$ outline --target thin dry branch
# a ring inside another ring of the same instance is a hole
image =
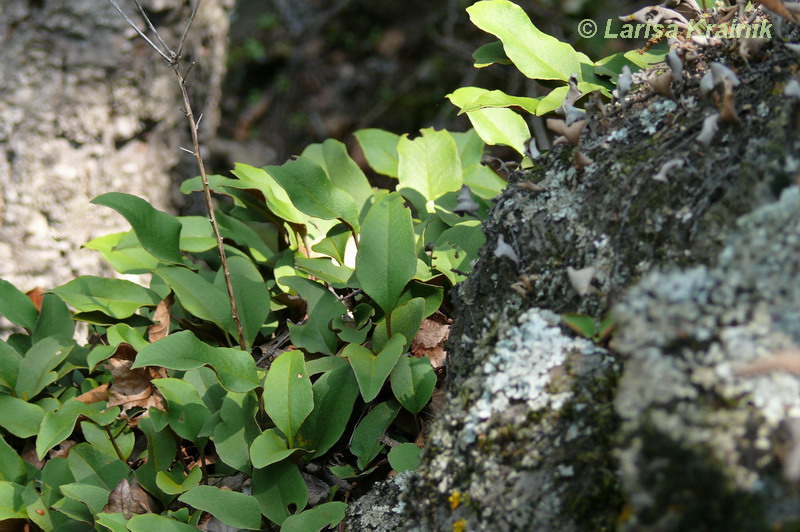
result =
[[[203,159],[201,155],[198,132],[199,120],[195,120],[188,91],[187,77],[195,63],[190,63],[184,68],[181,64],[181,54],[185,39],[192,25],[200,5],[201,0],[196,1],[188,23],[180,40],[177,52],[173,51],[160,36],[144,10],[137,0],[133,0],[145,22],[164,49],[159,48],[123,11],[116,0],[108,0],[126,21],[168,64],[173,70],[177,78],[184,105],[184,111],[189,122],[193,145],[193,151],[185,150],[195,157],[202,181],[205,203],[209,216],[209,220],[215,236],[225,279],[227,291],[232,311],[232,315],[237,332],[239,345],[242,350],[247,350],[242,327],[240,321],[222,237],[220,233],[215,214],[208,180]]]

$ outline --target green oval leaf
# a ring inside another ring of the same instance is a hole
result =
[[[491,145],[505,145],[511,147],[521,154],[525,154],[525,142],[532,137],[529,128],[523,117],[510,109],[498,108],[486,108],[472,111],[466,113],[476,132],[485,143]],[[463,87],[446,96],[453,104],[462,109],[471,105],[489,91],[475,87]]]
[[[67,401],[57,410],[45,414],[39,429],[39,433],[36,439],[36,453],[40,461],[48,451],[63,441],[67,439],[74,429],[79,416],[96,417],[106,406],[102,403],[96,403],[88,405],[73,398]],[[109,411],[114,413],[115,418],[120,408],[113,408]]]
[[[0,425],[2,427],[15,436],[22,438],[27,438],[36,435],[39,431],[41,423],[45,415],[44,410],[39,406],[9,395],[4,394],[0,394]]]
[[[189,473],[180,483],[176,482],[168,475],[163,471],[157,471],[156,482],[159,488],[166,493],[172,495],[177,495],[185,492],[193,488],[198,485],[202,477],[202,473],[200,467],[193,467]]]
[[[169,378],[152,380],[167,402],[167,419],[170,426],[180,437],[190,441],[197,442],[200,438],[200,432],[208,421],[213,415],[201,398],[195,387],[181,379]]]
[[[17,376],[15,390],[17,397],[23,400],[31,400],[37,395],[48,385],[55,381],[58,377],[58,373],[54,371],[69,354],[73,347],[63,347],[57,338],[46,338],[35,343],[20,361]]]
[[[387,458],[392,468],[399,473],[406,471],[414,471],[419,465],[422,449],[412,443],[403,443],[392,448],[388,454]]]
[[[0,521],[12,519],[27,519],[27,514],[25,504],[23,500],[23,495],[24,487],[7,481],[0,481]]]
[[[313,395],[311,383],[305,367],[304,357],[302,351],[289,351],[280,355],[272,364],[267,374],[264,385],[264,400],[265,410],[277,427],[286,436],[290,447],[294,447],[294,437],[303,422],[313,409]]]
[[[71,483],[60,486],[60,491],[68,498],[84,503],[90,510],[94,514],[100,513],[108,502],[110,492],[108,489],[90,484],[82,483]]]
[[[355,402],[359,394],[359,388],[352,369],[348,364],[340,365],[322,375],[313,385],[314,407],[312,411],[302,424],[296,439],[296,444],[314,452],[312,459],[322,456],[337,442],[344,432],[351,415]],[[343,360],[338,357],[323,357],[329,359],[338,360],[340,364]]]
[[[154,271],[174,292],[181,305],[189,312],[197,317],[211,322],[224,330],[228,330],[231,322],[231,309],[227,293],[208,281],[198,274],[182,267],[160,267]]]
[[[253,497],[258,501],[262,514],[275,523],[280,525],[290,515],[289,508],[294,507],[296,511],[300,511],[306,506],[308,499],[308,491],[304,480],[297,465],[288,460],[285,460],[263,468],[254,470],[252,477],[252,489]]]
[[[420,358],[401,357],[392,371],[390,381],[394,395],[406,410],[414,414],[419,413],[428,403],[437,382],[437,378],[428,358],[424,356]]]
[[[307,215],[323,219],[340,219],[346,222],[357,231],[359,226],[359,214],[357,206],[351,195],[334,185],[328,177],[323,169],[309,159],[300,157],[281,166],[269,166],[264,168],[284,189],[295,206]]]
[[[28,479],[27,468],[25,463],[20,456],[5,440],[1,435],[0,437],[0,480],[20,483],[24,483]],[[1,406],[3,412],[7,411]]]
[[[262,468],[285,459],[297,450],[288,448],[286,440],[278,433],[276,429],[268,429],[258,436],[253,442],[250,449],[251,462],[255,468]]]
[[[356,276],[362,288],[387,314],[391,313],[404,287],[416,272],[416,262],[415,239],[410,210],[403,205],[401,196],[397,193],[391,193],[375,202],[365,218],[356,259]]]
[[[162,338],[139,352],[131,369],[147,366],[161,366],[166,368],[186,371],[204,366],[208,366],[215,371],[220,382],[226,389],[236,392],[246,392],[258,387],[260,383],[257,375],[255,363],[249,353],[238,349],[213,347],[198,340],[191,331],[183,331]]]
[[[230,392],[223,400],[219,415],[221,421],[214,427],[213,436],[217,452],[221,460],[230,466],[246,473],[251,472],[250,448],[260,431],[255,419],[258,408],[258,403],[254,393],[243,394]]]
[[[24,327],[30,331],[34,329],[39,314],[36,308],[28,297],[6,280],[0,279],[0,315],[5,316],[8,320],[17,325]]]
[[[193,507],[209,513],[224,523],[230,526],[250,530],[261,530],[261,514],[258,503],[253,497],[241,493],[210,486],[197,486],[180,496],[179,500]]]
[[[418,205],[411,194],[420,195],[426,202],[430,202],[449,192],[459,190],[463,183],[461,164],[456,143],[448,131],[437,131],[428,128],[421,130],[421,136],[411,141],[405,134],[398,143],[399,162],[398,167],[400,192],[413,201],[419,210],[425,211],[424,205]]]
[[[121,214],[131,225],[144,249],[154,256],[167,262],[182,263],[183,260],[179,250],[180,246],[181,223],[173,216],[154,208],[145,200],[133,195],[116,192],[112,192],[93,198],[92,203],[109,207]]]
[[[334,185],[350,194],[353,198],[359,211],[362,207],[373,195],[372,187],[358,164],[349,156],[345,144],[335,139],[327,139],[321,144],[313,144],[308,146],[301,155],[312,160],[324,170]]]
[[[501,41],[496,41],[494,42],[485,44],[481,46],[473,52],[474,68],[482,68],[496,63],[499,64],[512,64],[506,55]]]
[[[557,80],[567,81],[572,74],[581,74],[581,63],[592,64],[588,57],[575,51],[570,45],[540,31],[531,22],[524,10],[519,6],[507,0],[478,1],[467,9],[470,19],[477,27],[497,37],[501,40],[505,54],[524,75],[532,79]]]
[[[100,252],[104,258],[117,272],[134,274],[149,273],[161,263],[158,259],[146,251],[139,243],[134,231],[109,234],[96,238],[87,243],[83,247]],[[120,247],[129,238],[135,242],[136,246],[132,247]]]
[[[393,335],[401,335],[405,337],[405,342],[402,348],[403,352],[407,351],[413,339],[416,335],[425,316],[425,300],[420,297],[416,297],[400,305],[392,312],[391,319],[392,329]],[[372,346],[374,350],[383,349],[387,342],[387,336],[386,317],[377,323],[373,335],[373,341]]]
[[[532,114],[536,114],[536,109],[540,99],[524,97],[511,96],[499,90],[492,90],[483,93],[474,100],[464,106],[459,114],[466,112],[487,108],[511,108],[509,107],[519,108]]]
[[[227,260],[241,325],[247,346],[251,346],[269,314],[269,307],[270,297],[264,280],[256,267],[249,259],[238,256],[231,256]],[[215,280],[215,285],[222,289],[225,285],[224,272],[220,269]]]
[[[51,290],[65,302],[80,312],[100,311],[113,318],[122,319],[129,317],[140,308],[144,306],[156,306],[160,301],[160,297],[154,292],[130,281],[92,276],[80,276],[72,281]]]
[[[371,168],[378,173],[391,177],[398,178],[398,157],[397,146],[400,139],[399,135],[379,129],[370,128],[357,131],[353,134],[358,141]]]
[[[354,431],[350,450],[358,458],[357,465],[363,471],[384,447],[381,438],[397,415],[400,409],[400,404],[395,401],[387,401],[376,406],[363,418]]]
[[[403,352],[403,348],[406,340],[402,334],[394,334],[377,356],[362,346],[355,344],[350,344],[343,350],[342,355],[348,357],[359,386],[364,402],[370,402],[377,396],[386,380]]]

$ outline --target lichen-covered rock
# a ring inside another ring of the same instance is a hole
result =
[[[487,242],[471,275],[455,292],[456,316],[448,345],[448,401],[431,432],[420,467],[401,494],[405,530],[614,530],[618,528],[660,530],[757,530],[781,522],[786,526],[798,506],[782,475],[787,463],[800,472],[799,382],[786,374],[739,375],[753,361],[800,342],[800,258],[797,193],[793,188],[775,203],[800,170],[797,101],[782,94],[797,56],[776,40],[762,48],[758,60],[747,65],[735,52],[721,46],[701,49],[698,60],[685,66],[684,79],[676,85],[677,103],[640,88],[624,113],[617,107],[587,125],[580,150],[595,162],[576,170],[572,146],[559,145],[540,158],[532,172],[513,175],[509,187],[499,198],[486,223]],[[706,116],[718,110],[698,93],[700,79],[712,61],[720,61],[737,71],[741,84],[734,90],[740,124],[722,126],[708,148],[696,141]],[[577,312],[599,318],[619,303],[620,326],[609,351],[575,338],[554,313]],[[576,287],[574,271],[595,268],[590,287]],[[515,253],[496,252],[504,241]],[[349,529],[360,530],[358,520],[351,520]],[[672,274],[652,273],[671,267]]]
[[[751,368],[781,369],[779,364],[752,366],[754,362],[800,346],[800,194],[799,188],[787,189],[779,202],[762,208],[740,220],[737,233],[719,256],[718,267],[649,274],[630,292],[616,312],[621,330],[612,343],[614,350],[628,357],[614,407],[623,420],[624,445],[620,457],[624,484],[632,514],[627,526],[632,530],[763,529],[789,519],[800,520],[800,500],[781,472],[787,450],[800,444],[788,436],[791,421],[800,417],[800,378],[780,371],[753,375]]]
[[[616,500],[611,460],[594,451],[608,447],[607,437],[615,432],[616,420],[609,403],[619,367],[606,350],[596,347],[592,342],[563,333],[559,325],[560,318],[551,312],[531,308],[513,323],[502,325],[495,346],[476,347],[476,354],[484,360],[481,370],[468,380],[427,444],[425,465],[411,481],[412,488],[402,499],[406,514],[414,519],[412,529],[441,530],[449,529],[511,531],[520,530],[579,530],[604,528],[607,514],[592,507]]]
[[[378,483],[366,494],[349,506],[347,518],[347,527],[351,530],[378,532],[386,532],[404,529],[405,520],[403,515],[404,503],[399,501],[399,495],[404,490],[409,478],[413,475],[412,471],[397,475],[391,479]]]

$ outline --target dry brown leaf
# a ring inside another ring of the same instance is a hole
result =
[[[43,297],[45,293],[44,289],[40,287],[36,287],[26,293],[26,294],[34,305],[37,311],[41,311]]]
[[[44,467],[45,461],[38,459],[38,455],[35,446],[34,439],[27,439],[24,446],[22,453],[20,455],[23,460],[34,467],[40,470]]]
[[[73,440],[65,440],[51,450],[49,451],[48,455],[50,459],[57,458],[66,458],[68,455],[71,448],[75,446],[77,442]]]
[[[103,401],[107,401],[109,397],[108,389],[110,384],[106,383],[84,393],[76,397],[77,400],[86,404],[91,404]]]
[[[156,323],[148,328],[148,337],[150,342],[152,343],[167,336],[169,332],[170,324],[170,311],[173,299],[172,293],[170,295],[159,303],[153,315],[153,321]]]
[[[410,348],[413,355],[417,357],[427,356],[435,370],[445,365],[446,355],[446,351],[444,345],[449,336],[450,326],[447,324],[443,324],[431,319],[426,318],[422,323],[420,329],[414,339],[412,340]]]
[[[146,409],[153,407],[165,410],[164,400],[160,393],[152,384],[152,379],[166,377],[166,371],[162,368],[148,367],[131,369],[136,354],[132,347],[123,342],[113,356],[106,361],[105,366],[110,372],[112,376],[112,383],[108,390],[109,399],[107,405],[108,407],[117,406],[121,407],[120,417],[126,417],[126,411],[134,407],[140,407]]]
[[[800,349],[795,348],[776,351],[769,356],[756,360],[745,365],[736,370],[736,374],[740,376],[750,376],[779,371],[784,371],[795,374],[800,374]]]
[[[129,482],[127,479],[122,479],[114,489],[109,496],[108,502],[102,512],[111,513],[123,513],[125,519],[130,519],[133,515],[138,514],[153,513],[155,505],[155,503],[148,493],[134,480]]]

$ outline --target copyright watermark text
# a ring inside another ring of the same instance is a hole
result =
[[[772,24],[767,22],[756,24],[700,24],[696,21],[691,21],[687,24],[662,24],[626,23],[616,28],[612,25],[612,20],[608,19],[601,37],[608,39],[641,39],[677,38],[680,34],[688,38],[695,36],[700,36],[708,38],[724,38],[728,39],[737,38],[772,38]],[[583,19],[578,26],[578,32],[580,36],[587,39],[597,36],[599,30],[598,25],[593,19]]]

